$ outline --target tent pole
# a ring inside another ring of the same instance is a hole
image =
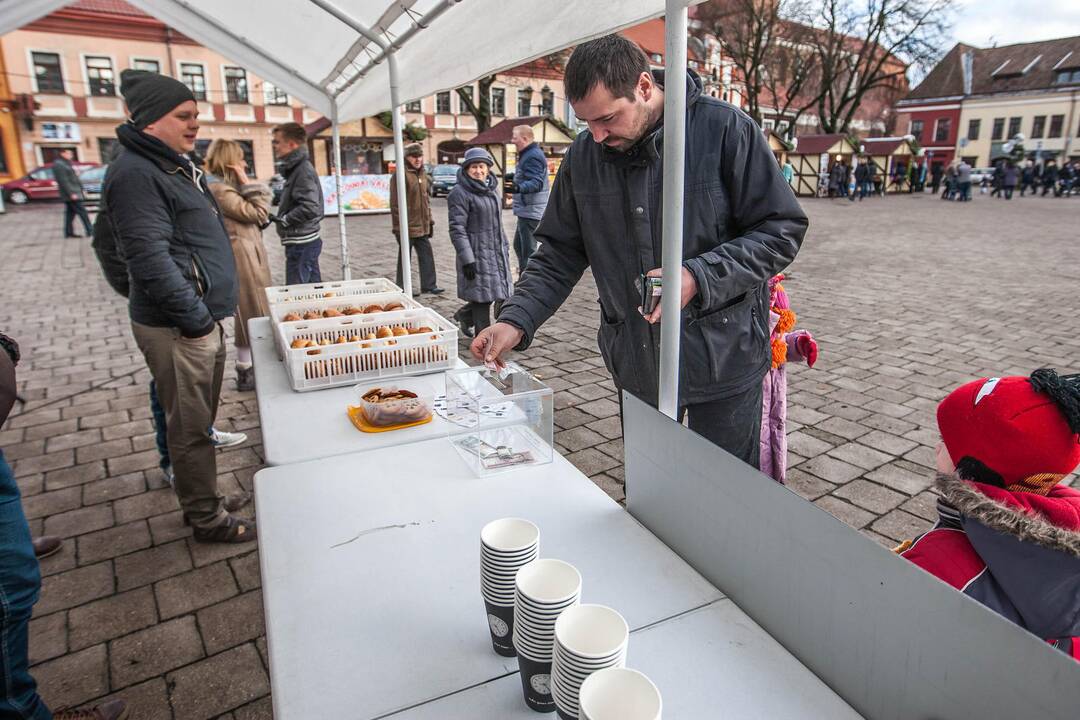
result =
[[[686,0],[666,0],[665,23],[666,33],[665,50],[664,126],[662,247],[663,251],[663,278],[659,390],[659,410],[674,419],[678,416],[683,242],[683,216],[686,109],[686,80],[688,13]]]
[[[399,102],[399,85],[396,55],[392,52],[387,55],[390,83],[392,123],[395,151],[395,178],[398,202],[400,256],[403,290],[408,298],[412,294],[411,263],[411,252],[406,195],[405,162],[401,108]]]
[[[341,152],[337,96],[331,96],[332,148],[332,165],[335,182],[335,189],[337,201],[337,212],[341,250],[342,276],[343,280],[350,280],[351,276],[346,227],[345,211],[342,193],[341,169],[340,164],[342,156]]]

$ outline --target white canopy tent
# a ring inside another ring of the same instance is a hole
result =
[[[592,0],[588,3],[559,0],[543,3],[520,0],[258,0],[129,0],[132,4],[210,48],[243,65],[329,117],[333,126],[333,171],[340,191],[340,154],[339,121],[359,118],[392,108],[398,196],[405,196],[401,109],[403,103],[458,86],[580,42],[642,22],[666,11],[667,19],[667,66],[684,69],[686,56],[687,5],[698,0]],[[664,167],[664,316],[678,318],[681,283],[683,152],[667,152]],[[674,417],[677,405],[679,322],[663,325],[661,369],[661,410]],[[0,34],[6,33],[69,3],[65,0],[0,0]],[[665,102],[667,148],[684,147],[685,88],[680,82],[669,87]],[[344,208],[338,203],[343,277],[350,276]],[[405,292],[411,292],[410,252],[401,253]],[[408,228],[405,203],[399,203],[399,227]]]

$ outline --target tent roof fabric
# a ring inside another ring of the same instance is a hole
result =
[[[792,154],[818,154],[828,152],[839,142],[846,142],[846,136],[838,133],[836,134],[806,135],[797,137],[797,145]]]
[[[527,0],[459,0],[395,51],[399,72],[399,101],[405,102],[469,83],[476,79],[549,54],[573,44],[629,27],[662,14],[664,0],[592,0],[585,9],[580,3],[538,3]],[[131,5],[265,78],[328,117],[333,103],[327,90],[368,63],[371,47],[358,53],[358,33],[314,4],[303,0],[262,0],[254,14],[250,3],[215,0],[129,0]],[[387,39],[397,38],[414,26],[416,21],[439,6],[443,0],[336,0],[335,5],[350,17]],[[390,109],[388,62],[378,63],[338,96],[339,120],[353,120]],[[0,34],[4,34],[68,4],[70,0],[21,0],[0,4]],[[493,19],[498,19],[499,32],[477,31]]]
[[[543,122],[551,120],[544,116],[530,116],[528,117],[512,118],[504,120],[466,141],[467,145],[476,146],[506,144],[510,143],[514,127],[521,125],[528,125],[534,127]],[[558,142],[546,141],[546,144],[565,144],[569,142],[569,137],[567,140]],[[554,131],[565,137],[564,133],[556,127]]]

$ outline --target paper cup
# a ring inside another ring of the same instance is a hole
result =
[[[580,604],[568,608],[559,615],[555,623],[556,638],[570,660],[577,658],[585,660],[606,660],[623,651],[629,640],[629,628],[624,618],[616,611],[606,606],[594,604]]]
[[[580,717],[586,720],[661,720],[662,702],[659,690],[645,675],[635,670],[624,668],[610,668],[592,673],[583,683],[579,692]]]
[[[520,553],[526,553],[538,547],[539,539],[539,529],[533,522],[520,518],[504,518],[487,523],[481,531],[481,542],[483,547],[492,550],[495,554],[508,555],[516,555]]]
[[[519,652],[518,657],[519,671],[525,703],[531,709],[538,712],[554,712],[556,708],[550,685],[551,662],[537,661]]]
[[[524,566],[518,571],[516,582],[518,592],[525,598],[539,607],[562,604],[580,596],[582,581],[579,571],[568,563],[557,559],[545,558],[536,560]]]
[[[513,608],[494,604],[485,600],[485,606],[492,645],[495,652],[501,656],[508,657],[514,657],[516,653],[512,639],[513,633]]]

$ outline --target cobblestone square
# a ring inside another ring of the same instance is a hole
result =
[[[42,695],[51,706],[76,705],[117,694],[132,702],[132,719],[271,718],[257,548],[195,544],[181,522],[178,505],[157,467],[147,390],[149,375],[129,331],[126,303],[104,281],[87,239],[61,239],[62,205],[41,203],[0,214],[0,329],[20,341],[19,390],[28,402],[0,431],[0,445],[14,467],[32,532],[63,535],[65,549],[42,562],[43,588],[31,627],[31,658]],[[1077,334],[1080,199],[977,197],[960,205],[923,195],[867,200],[807,200],[811,228],[786,284],[801,326],[814,332],[822,353],[815,369],[792,368],[789,374],[790,488],[887,547],[927,528],[935,517],[932,477],[936,403],[954,386],[978,376],[1027,373],[1042,365],[1080,372],[1080,338]],[[624,500],[622,444],[615,390],[596,347],[596,288],[587,274],[567,303],[539,332],[534,347],[516,358],[556,390],[557,448],[615,500]],[[263,457],[255,394],[236,392],[231,357],[217,427],[249,433],[249,442],[218,455],[222,490],[250,489]],[[353,216],[347,220],[353,277],[393,276],[396,253],[388,216]],[[434,201],[436,258],[444,296],[426,301],[448,318],[458,306],[444,200]],[[323,276],[341,277],[336,220],[324,222]],[[277,282],[283,282],[284,256],[272,233],[266,238]],[[515,219],[506,212],[505,228],[512,237]]]

